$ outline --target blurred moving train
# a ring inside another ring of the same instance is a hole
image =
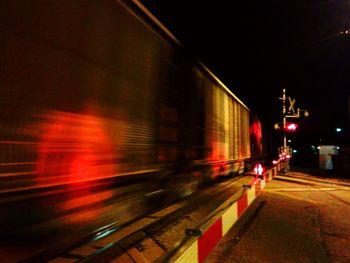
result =
[[[267,156],[267,139],[260,120],[206,67],[188,54],[176,38],[136,0],[85,0],[35,1],[1,0],[0,5],[1,57],[0,84],[0,196],[58,186],[67,187],[77,183],[103,180],[116,181],[123,178],[148,175],[166,182],[181,195],[190,194],[202,181],[209,181],[218,176],[243,173],[257,160]]]

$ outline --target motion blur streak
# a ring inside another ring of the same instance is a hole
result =
[[[169,32],[135,0],[81,0],[39,1],[1,0],[0,5],[1,62],[0,69],[0,204],[0,235],[15,236],[31,236],[40,238],[40,234],[51,236],[51,231],[65,233],[62,228],[84,232],[115,222],[126,222],[150,209],[178,198],[183,198],[197,191],[203,181],[211,182],[218,177],[242,173],[268,154],[263,140],[267,135],[258,123],[253,129],[254,139],[250,130],[252,123],[259,120],[209,69],[189,55]]]
[[[260,153],[263,151],[262,146],[262,129],[261,124],[258,120],[254,120],[251,126],[250,131],[252,140],[254,140],[254,143],[255,149],[251,149],[254,150],[258,153]]]
[[[86,115],[61,112],[48,112],[42,116],[43,121],[39,124],[40,140],[38,152],[39,154],[37,170],[40,178],[47,177],[46,182],[55,183],[65,182],[64,183],[95,178],[112,175],[117,172],[117,164],[112,162],[116,159],[117,153],[111,149],[113,148],[117,150],[120,143],[123,139],[123,128],[118,129],[118,141],[111,142],[105,128],[105,122],[102,118]]]

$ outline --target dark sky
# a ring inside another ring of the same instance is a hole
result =
[[[142,0],[142,2],[181,42],[188,49],[211,70],[253,111],[268,123],[280,121],[281,103],[278,99],[284,87],[287,91],[287,95],[296,99],[296,106],[309,111],[311,116],[300,123],[300,133],[313,140],[332,138],[336,126],[345,126],[349,121],[347,114],[347,98],[350,94],[350,35],[339,35],[340,32],[350,29],[350,1],[340,0],[291,0],[241,1],[153,0]]]

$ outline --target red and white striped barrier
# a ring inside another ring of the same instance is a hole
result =
[[[261,192],[268,182],[270,182],[277,173],[284,167],[284,163],[278,163],[275,167],[267,171],[263,175],[263,179],[254,179],[246,188],[242,195],[233,203],[225,209],[221,216],[211,221],[212,222],[205,230],[199,231],[200,235],[189,240],[185,249],[174,255],[170,260],[170,262],[184,263],[195,262],[203,262],[223,237],[243,214],[248,207],[256,198]]]

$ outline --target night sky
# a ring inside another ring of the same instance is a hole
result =
[[[166,0],[142,0],[141,2],[175,35],[183,45],[189,51],[212,71],[254,112],[266,123],[271,126],[281,120],[282,105],[279,98],[284,87],[287,91],[287,95],[296,99],[295,107],[308,110],[311,116],[307,119],[299,119],[299,131],[295,134],[301,142],[320,143],[343,143],[348,135],[347,131],[349,123],[347,99],[350,95],[350,35],[340,34],[340,32],[350,29],[350,1],[340,0],[308,0],[228,1]],[[334,132],[337,126],[345,129],[341,138]]]

